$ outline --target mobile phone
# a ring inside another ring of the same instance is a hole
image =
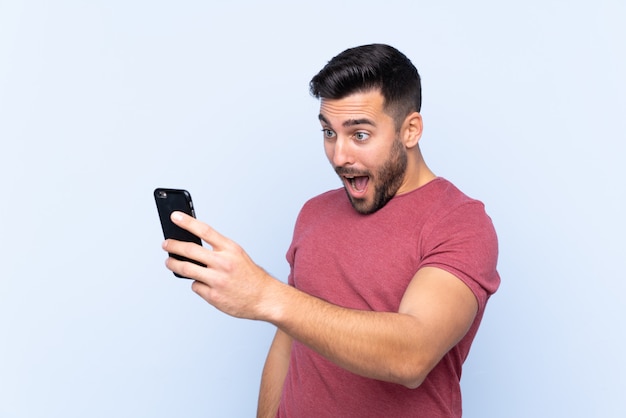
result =
[[[171,213],[175,211],[181,211],[191,216],[195,217],[195,213],[191,196],[187,190],[182,189],[156,188],[154,191],[154,196],[162,228],[163,234],[165,239],[173,239],[183,241],[192,242],[199,245],[202,245],[201,239],[190,232],[179,227],[170,220]],[[205,265],[195,260],[175,254],[169,253],[170,256],[179,260],[191,262],[204,267]],[[175,273],[175,276],[181,278],[187,278]]]

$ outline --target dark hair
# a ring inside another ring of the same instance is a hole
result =
[[[421,85],[419,73],[415,67],[405,55],[391,46],[382,44],[371,44],[348,49],[331,59],[318,74],[313,77],[310,83],[310,92],[315,98],[340,99],[358,92],[364,92],[379,89],[384,98],[384,110],[393,117],[398,128],[408,114],[414,111],[420,112],[421,106]]]

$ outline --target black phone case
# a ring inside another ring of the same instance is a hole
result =
[[[191,196],[188,191],[181,189],[158,188],[154,190],[154,196],[163,232],[164,238],[190,242],[202,245],[200,238],[193,234],[179,227],[172,222],[170,218],[171,213],[175,211],[180,211],[195,217],[195,213]],[[169,253],[170,256],[179,260],[191,262],[202,266],[206,266],[199,262],[174,254]],[[176,273],[174,273],[177,278],[186,278]]]

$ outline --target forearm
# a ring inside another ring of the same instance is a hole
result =
[[[417,387],[440,358],[425,342],[429,339],[424,334],[417,318],[408,314],[351,310],[334,305],[291,288],[284,288],[278,304],[271,322],[295,339],[306,345],[340,366],[362,376],[398,383],[410,387]]]
[[[269,351],[263,371],[259,395],[257,413],[257,418],[275,418],[280,401],[285,378],[288,370],[291,346],[291,337],[278,329]]]

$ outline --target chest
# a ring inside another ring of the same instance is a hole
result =
[[[349,308],[382,311],[396,311],[406,288],[417,271],[420,260],[420,225],[407,225],[399,220],[361,218],[341,220],[319,219],[305,226],[295,238],[293,245],[292,278],[294,285],[301,290],[335,304]]]

